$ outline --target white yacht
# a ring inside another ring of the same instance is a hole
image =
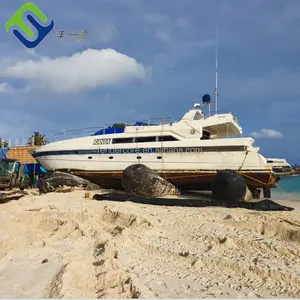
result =
[[[210,190],[212,179],[218,170],[231,169],[241,173],[244,177],[247,185],[252,192],[256,193],[258,188],[263,188],[266,195],[270,194],[269,189],[275,187],[279,177],[273,169],[273,165],[259,153],[259,148],[254,146],[254,139],[250,137],[241,137],[242,129],[236,116],[231,113],[218,113],[218,31],[217,29],[216,65],[215,114],[210,113],[210,96],[206,94],[202,97],[203,105],[197,104],[178,121],[174,122],[168,119],[160,119],[160,122],[151,121],[130,123],[120,124],[103,128],[92,135],[53,142],[32,151],[32,154],[41,165],[48,171],[60,170],[80,176],[100,185],[104,188],[122,188],[121,181],[121,176],[124,169],[133,164],[141,163],[156,171],[167,180],[177,186],[189,190]],[[209,111],[208,116],[204,116],[202,109],[207,106]],[[64,132],[62,137],[67,138],[71,132]],[[78,131],[82,134],[86,131]]]
[[[279,174],[288,173],[292,170],[292,168],[290,164],[286,161],[286,159],[271,158],[267,158],[267,162],[271,165],[274,172]]]
[[[133,164],[141,163],[156,171],[170,182],[183,189],[196,190],[210,190],[210,183],[217,170],[230,169],[240,172],[244,177],[250,190],[261,188],[269,189],[275,187],[279,178],[273,170],[272,165],[259,152],[259,148],[254,146],[254,139],[250,137],[241,137],[242,129],[236,116],[231,113],[217,113],[204,116],[201,104],[195,104],[193,108],[184,115],[181,120],[174,122],[163,118],[158,124],[152,121],[144,122],[137,122],[132,125],[127,123],[122,126],[111,126],[103,128],[92,135],[53,142],[32,151],[32,154],[41,165],[48,171],[58,170],[68,172],[85,178],[105,188],[121,188],[121,176],[124,169]],[[206,94],[203,98],[204,105],[210,104],[210,97]],[[65,131],[64,136],[69,133]]]

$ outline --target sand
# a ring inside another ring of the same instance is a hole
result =
[[[105,201],[84,200],[84,191],[77,191],[68,194],[29,195],[17,201],[13,201],[1,205],[0,222],[0,294],[2,298],[28,298],[39,297],[72,298],[215,298],[300,297],[300,203],[283,201],[280,203],[296,207],[294,212],[260,212],[243,209],[229,209],[221,207],[200,208],[153,206],[128,202],[120,203]]]

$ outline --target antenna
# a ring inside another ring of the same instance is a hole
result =
[[[62,31],[58,31],[58,33],[57,38],[61,39],[66,37],[67,35],[67,33],[65,31],[61,30]]]
[[[63,30],[59,31],[58,30],[57,38],[61,39],[64,38],[68,37],[69,36],[75,36],[79,37],[77,39],[77,43],[81,42],[83,39],[87,39],[88,33],[88,31],[86,30],[82,30],[77,33],[69,33]]]
[[[219,36],[218,24],[216,27],[216,80],[215,93],[214,91],[215,95],[215,112],[217,115],[218,107],[218,49],[219,39],[218,34]]]
[[[87,39],[88,31],[87,30],[83,30],[78,33],[78,37],[77,42],[79,43],[81,40],[86,39]]]

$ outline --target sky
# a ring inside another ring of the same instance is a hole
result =
[[[0,21],[2,25],[0,45],[0,137],[28,137],[36,130],[51,137],[55,134],[64,130],[152,118],[171,117],[179,119],[196,103],[201,102],[202,96],[207,93],[214,97],[215,79],[215,38],[216,24],[219,24],[219,111],[231,111],[238,115],[245,136],[253,136],[263,156],[286,158],[291,164],[300,163],[300,144],[298,139],[300,126],[300,0],[294,0],[113,0],[50,0],[33,0],[48,18],[48,25],[52,19],[55,27],[35,49],[28,49],[13,35],[12,29],[6,32],[5,24],[26,1],[1,0]],[[78,43],[75,36],[58,40],[57,33],[60,29],[69,32],[88,30],[88,38]]]

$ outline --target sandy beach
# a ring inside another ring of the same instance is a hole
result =
[[[31,193],[20,200],[1,204],[0,253],[0,293],[2,298],[39,297],[74,298],[199,298],[203,297],[214,298],[300,297],[300,202],[280,201],[281,204],[296,207],[294,212],[261,212],[242,209],[231,209],[220,207],[199,208],[154,206],[127,202],[122,203],[84,199],[84,191],[77,190],[71,193],[61,194],[56,193],[39,196]]]

